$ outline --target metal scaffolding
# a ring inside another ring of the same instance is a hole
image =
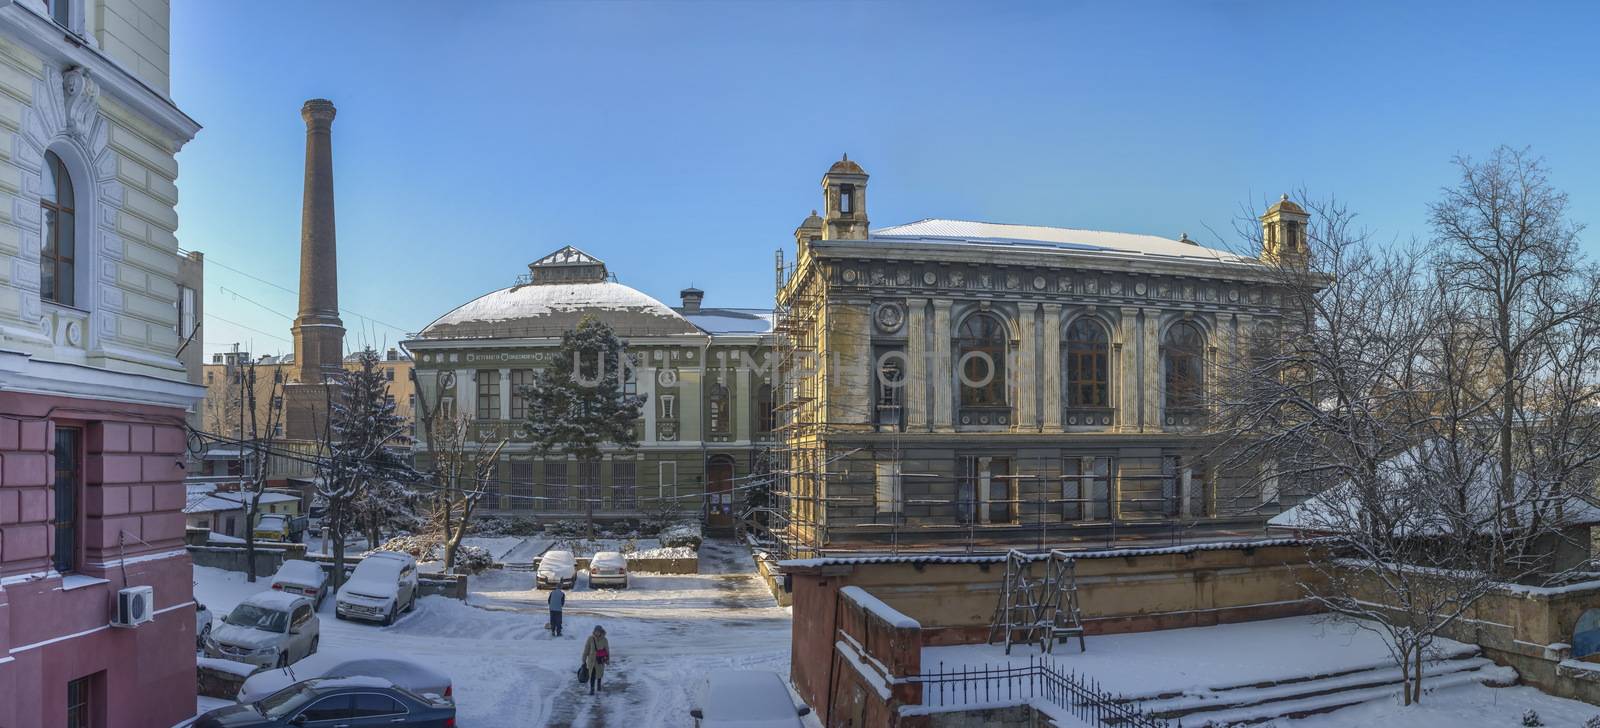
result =
[[[1076,637],[1082,652],[1086,650],[1075,572],[1075,559],[1067,552],[1052,550],[1047,557],[1034,557],[1014,549],[1008,552],[1004,580],[988,638],[988,644],[1004,642],[1006,655],[1014,644],[1036,644],[1042,652],[1052,652],[1055,644]],[[1044,561],[1042,578],[1032,576],[1033,563]]]

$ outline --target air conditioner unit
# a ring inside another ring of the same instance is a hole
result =
[[[154,612],[154,594],[152,586],[135,586],[118,590],[116,611],[111,625],[117,627],[132,628],[153,620]]]

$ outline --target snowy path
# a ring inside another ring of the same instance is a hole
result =
[[[630,589],[594,591],[583,584],[568,595],[565,635],[554,639],[546,630],[545,592],[532,590],[532,573],[500,571],[472,578],[470,605],[442,598],[426,598],[391,628],[335,620],[331,598],[321,610],[322,649],[379,648],[407,654],[442,669],[454,679],[461,723],[475,728],[625,726],[685,726],[691,687],[700,674],[717,667],[753,667],[787,675],[791,620],[766,591],[756,574],[748,550],[728,542],[708,542],[702,549],[702,575],[634,575]],[[596,623],[606,626],[614,659],[606,675],[606,693],[591,697],[577,685],[575,674],[584,639]],[[245,585],[242,574],[197,567],[197,595],[219,615],[266,584]]]

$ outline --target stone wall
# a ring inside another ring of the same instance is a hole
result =
[[[242,546],[189,545],[188,550],[194,565],[215,568],[244,573],[248,571],[248,551]],[[261,577],[269,577],[277,572],[285,560],[305,559],[306,547],[302,544],[271,542],[258,542],[255,551],[256,574]]]

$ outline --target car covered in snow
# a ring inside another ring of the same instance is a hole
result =
[[[591,558],[588,571],[589,577],[590,587],[613,586],[624,588],[628,587],[628,572],[626,560],[623,554],[614,551],[598,552]]]
[[[576,559],[573,552],[564,550],[552,550],[544,553],[540,560],[536,575],[536,588],[542,588],[558,586],[569,589],[575,586],[577,581],[576,570]]]
[[[794,698],[785,680],[774,672],[755,670],[718,670],[710,672],[699,684],[692,698],[690,714],[696,728],[756,728],[803,727],[802,718],[811,712],[809,707],[795,704]]]
[[[313,679],[297,683],[258,701],[215,709],[199,717],[191,724],[191,728],[365,728],[400,725],[410,728],[455,728],[455,706],[446,700],[419,695],[379,677],[364,677]]]
[[[196,601],[196,650],[203,650],[213,628],[213,614],[204,604]]]
[[[378,621],[386,625],[391,625],[402,611],[409,611],[415,606],[418,586],[418,570],[415,558],[407,554],[389,551],[378,551],[369,554],[358,564],[348,579],[339,589],[336,596],[336,616],[340,619],[358,619]]]
[[[311,599],[305,596],[275,591],[265,591],[249,597],[234,608],[212,632],[205,646],[206,656],[268,667],[284,667],[316,652],[319,644],[320,624]]]
[[[316,607],[320,606],[329,589],[327,575],[320,565],[313,562],[296,559],[285,560],[271,579],[271,588],[283,592],[302,595],[312,598]]]
[[[395,685],[419,695],[453,701],[453,685],[450,677],[432,668],[395,653],[377,650],[340,650],[326,651],[301,661],[288,668],[261,671],[247,677],[236,698],[241,703],[257,702],[300,681],[309,679],[366,676],[386,679]]]

